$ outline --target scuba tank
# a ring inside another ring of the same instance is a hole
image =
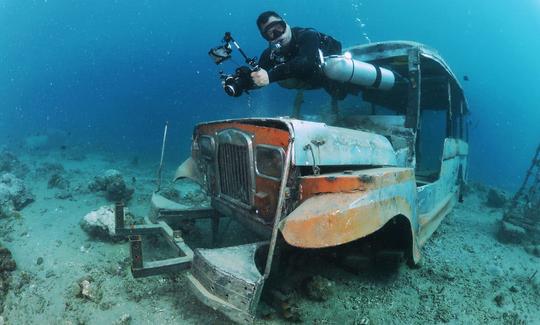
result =
[[[392,71],[368,63],[353,59],[349,53],[345,53],[344,55],[333,55],[324,57],[321,55],[322,66],[321,64],[323,73],[330,79],[337,81],[358,85],[375,89],[386,90],[392,89],[396,82],[396,77]]]

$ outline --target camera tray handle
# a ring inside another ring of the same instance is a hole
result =
[[[250,58],[249,58],[241,48],[237,42],[235,41],[230,32],[226,32],[224,36],[223,41],[227,44],[232,43],[237,49],[245,59],[245,63],[249,65],[252,69],[254,71],[256,71],[260,69],[258,65],[256,63],[256,57]]]

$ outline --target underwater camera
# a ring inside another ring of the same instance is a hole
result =
[[[252,69],[246,66],[238,67],[233,75],[222,75],[223,83],[223,87],[226,93],[230,96],[235,97],[239,97],[243,92],[253,88],[254,84],[251,75]]]
[[[222,71],[219,72],[223,88],[227,95],[234,97],[238,97],[245,91],[247,94],[249,90],[254,88],[254,83],[251,77],[251,72],[259,70],[255,57],[249,58],[240,47],[238,43],[233,39],[230,32],[226,32],[222,41],[224,44],[220,46],[210,49],[209,55],[217,65],[218,65],[232,57],[232,48],[231,43],[234,45],[244,58],[247,65],[241,66],[235,70],[235,74],[226,74]]]

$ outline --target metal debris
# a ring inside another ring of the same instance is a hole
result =
[[[530,166],[525,175],[525,177],[521,186],[512,199],[508,208],[504,215],[499,233],[499,239],[506,241],[510,240],[526,244],[540,245],[540,146],[539,144]],[[522,234],[519,238],[515,238],[515,234]],[[512,229],[517,231],[509,231]]]

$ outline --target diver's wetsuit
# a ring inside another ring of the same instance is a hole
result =
[[[320,68],[320,64],[319,49],[321,49],[324,56],[337,54],[341,54],[341,43],[328,36],[318,32],[315,29],[295,27],[291,29],[292,33],[292,38],[289,44],[277,54],[273,52],[271,48],[267,48],[261,55],[259,62],[259,66],[267,71],[270,82],[283,81],[289,79],[295,79],[304,83],[299,87],[310,89],[323,88],[333,97],[339,99],[343,99],[350,91],[349,87],[341,83],[331,80],[324,76]]]

